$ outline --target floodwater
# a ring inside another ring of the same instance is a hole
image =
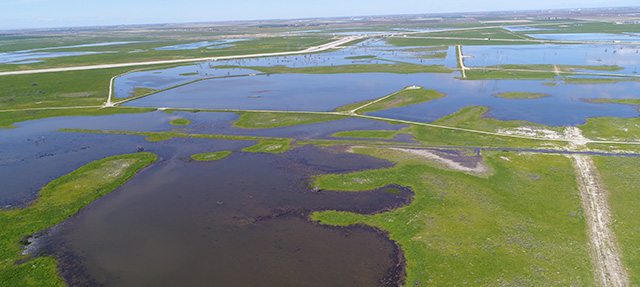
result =
[[[199,42],[191,43],[176,45],[154,48],[154,50],[192,50],[212,46],[225,44],[237,42],[241,41],[245,41],[248,39],[222,39],[220,40]]]
[[[214,66],[219,65],[258,66],[283,66],[295,68],[306,67],[341,65],[384,64],[393,64],[397,61],[425,65],[442,65],[453,68],[457,67],[455,47],[448,47],[443,50],[437,51],[413,51],[410,49],[419,47],[405,47],[399,48],[389,45],[385,40],[377,39],[371,39],[338,51],[313,54],[272,57],[253,58],[222,61],[217,61],[209,64]],[[447,52],[446,58],[441,59],[431,59],[423,57],[439,52]],[[376,56],[376,59],[347,59],[350,57],[356,57],[358,56]]]
[[[542,64],[575,65],[610,66],[616,65],[625,68],[620,71],[587,71],[589,72],[613,74],[635,74],[640,63],[640,46],[618,45],[507,45],[503,46],[463,46],[463,55],[472,57],[465,58],[465,65],[470,67],[489,66],[512,64]]]
[[[125,98],[131,96],[134,92],[135,88],[143,88],[164,89],[198,79],[213,77],[218,77],[242,75],[246,75],[259,72],[247,69],[211,69],[209,63],[199,63],[194,65],[189,65],[159,70],[132,72],[119,77],[114,80],[114,96],[117,98]]]
[[[391,166],[389,162],[360,155],[348,154],[306,146],[280,155],[237,153],[216,162],[185,162],[177,157],[187,156],[180,151],[149,168],[118,189],[93,203],[83,212],[55,228],[42,239],[60,261],[63,275],[73,286],[180,286],[366,286],[397,285],[402,273],[397,247],[383,235],[371,229],[361,227],[345,228],[326,227],[306,222],[305,215],[314,210],[338,209],[364,213],[373,213],[406,204],[412,193],[404,188],[393,186],[374,191],[356,192],[313,191],[304,184],[312,174],[344,172]],[[398,194],[390,191],[398,189],[402,192]]]
[[[23,61],[46,59],[51,58],[73,56],[90,55],[94,54],[113,53],[118,53],[111,51],[104,51],[102,52],[16,52],[0,53],[0,64],[19,62],[25,62]]]
[[[540,84],[545,81],[521,80],[483,80],[463,81],[456,79],[457,74],[411,74],[407,75],[368,73],[366,74],[338,74],[322,75],[300,74],[274,74],[270,76],[260,76],[206,80],[159,93],[151,96],[130,102],[125,105],[180,108],[234,109],[248,109],[306,111],[330,111],[338,107],[351,103],[378,98],[411,85],[416,85],[446,93],[444,98],[421,104],[372,113],[374,115],[407,120],[430,122],[469,106],[486,106],[491,108],[490,117],[502,120],[519,120],[554,126],[578,125],[584,123],[588,117],[612,116],[629,118],[638,116],[638,111],[634,106],[613,104],[596,104],[583,101],[582,99],[611,98],[638,98],[639,82],[625,82],[609,84],[561,84],[557,86],[545,86]],[[552,96],[538,99],[508,99],[493,96],[505,92],[530,92],[550,94]]]
[[[175,112],[171,114],[158,111],[144,114],[130,114],[88,117],[62,117],[30,121],[16,124],[19,128],[0,131],[0,173],[2,180],[0,191],[0,207],[19,206],[33,200],[40,189],[54,179],[67,174],[85,164],[106,157],[126,153],[136,152],[139,146],[153,153],[164,152],[189,143],[194,153],[211,152],[217,151],[210,146],[211,140],[187,140],[179,138],[155,143],[147,142],[142,136],[66,133],[53,131],[61,128],[152,131],[169,131],[177,127],[168,124],[172,120],[178,118],[186,118],[192,121],[185,132],[193,133],[226,134],[232,135],[288,137],[299,139],[315,138],[320,139],[329,139],[332,134],[340,131],[357,130],[396,130],[406,127],[402,125],[390,125],[383,122],[355,118],[298,126],[264,129],[244,129],[232,127],[231,123],[238,119],[239,115],[232,113],[202,113]],[[223,150],[239,149],[256,144],[250,141],[221,141],[215,145]]]
[[[640,42],[640,35],[630,33],[626,34],[619,34],[597,33],[554,33],[550,34],[528,34],[528,36],[538,39],[553,40],[578,41],[607,41],[636,42]]]

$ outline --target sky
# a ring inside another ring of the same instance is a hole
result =
[[[557,9],[572,8],[640,6],[640,0],[539,0],[533,1],[499,0],[312,0],[158,0],[0,0],[0,30],[13,29],[91,26],[166,23],[207,22],[238,20],[287,19],[322,17],[438,13],[484,11]]]

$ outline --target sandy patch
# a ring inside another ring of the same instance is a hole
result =
[[[476,161],[472,166],[466,166],[459,162],[440,156],[436,152],[428,150],[416,149],[390,148],[390,149],[412,154],[424,158],[434,161],[441,164],[450,169],[476,174],[487,173],[490,169],[484,162],[480,161]]]

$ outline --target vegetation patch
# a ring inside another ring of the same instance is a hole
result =
[[[373,59],[377,57],[378,56],[372,55],[364,55],[360,56],[350,56],[343,58],[346,59]]]
[[[400,131],[377,130],[355,130],[353,131],[344,131],[335,133],[330,136],[336,137],[359,138],[363,138],[386,139],[393,139]]]
[[[175,119],[170,122],[171,125],[178,126],[185,126],[190,124],[192,122],[188,119],[180,118],[182,119]]]
[[[33,236],[38,232],[55,225],[68,218],[96,199],[113,190],[135,175],[139,170],[157,160],[157,156],[150,153],[136,153],[105,158],[88,164],[72,172],[53,181],[41,189],[38,198],[27,207],[23,209],[0,210],[0,243],[0,285],[7,286],[65,286],[65,282],[58,276],[57,261],[50,257],[42,257],[30,258],[21,254],[22,250],[21,239]]]
[[[537,93],[517,92],[505,92],[507,93],[502,93],[493,95],[493,96],[498,97],[512,99],[535,99],[552,96],[550,94],[542,93]]]
[[[358,113],[368,113],[372,112],[422,103],[441,98],[446,95],[431,89],[426,89],[415,87],[410,87],[384,97],[382,100],[377,99],[351,104],[337,108],[336,111],[352,111],[354,110]]]
[[[196,154],[191,156],[191,159],[198,161],[212,161],[219,160],[228,156],[233,153],[230,151],[218,151],[220,152],[206,153]]]
[[[541,84],[541,85],[548,86],[553,86],[551,87],[557,86],[560,84],[556,82],[544,82],[542,83]]]
[[[612,216],[612,228],[616,236],[622,252],[622,260],[627,269],[630,281],[630,286],[640,286],[640,250],[636,247],[640,241],[640,217],[636,214],[640,207],[640,168],[640,159],[635,158],[604,156],[594,156],[594,161],[605,185],[605,189],[610,192],[608,198]]]
[[[252,112],[247,112],[242,114],[238,120],[233,123],[233,126],[248,129],[269,128],[299,125],[331,121],[337,120],[345,118],[346,116],[306,113],[286,113],[266,112],[262,113]]]
[[[145,113],[155,111],[157,110],[153,108],[117,107],[99,108],[96,107],[92,108],[79,108],[57,109],[32,110],[12,111],[0,111],[0,129],[17,128],[12,124],[19,122],[46,118],[59,117],[82,116],[97,116],[121,114],[134,113]]]
[[[595,140],[605,140],[628,141],[636,141],[640,140],[640,118],[599,117],[588,118],[586,123],[580,126],[579,127],[585,137]]]
[[[640,99],[635,98],[631,99],[612,99],[598,98],[596,99],[581,99],[584,101],[591,103],[612,103],[630,105],[640,105]]]
[[[290,139],[285,139],[283,140],[261,140],[258,144],[243,149],[242,151],[247,152],[254,152],[275,153],[280,153],[288,151],[290,147],[292,140]]]
[[[328,74],[351,73],[391,73],[402,74],[425,73],[452,73],[452,70],[442,65],[423,65],[407,63],[397,63],[395,64],[379,64],[357,65],[344,65],[307,67],[293,68],[284,66],[262,67],[246,67],[250,69],[266,73],[289,73],[312,74]]]
[[[134,92],[128,94],[134,97],[140,97],[149,94],[154,93],[159,91],[157,89],[143,88],[134,88]]]
[[[447,57],[447,53],[445,52],[438,52],[440,53],[423,54],[419,56],[419,58],[426,59],[444,59]]]
[[[338,225],[364,224],[374,226],[388,232],[401,247],[407,262],[406,286],[417,286],[423,284],[438,286],[454,283],[478,285],[518,285],[524,282],[533,282],[537,285],[594,285],[585,223],[580,214],[581,206],[571,162],[563,156],[521,154],[513,152],[484,152],[484,156],[495,171],[494,175],[484,178],[468,175],[461,172],[441,169],[421,163],[413,157],[395,157],[395,153],[382,152],[377,149],[358,149],[357,152],[388,159],[398,163],[392,168],[342,174],[316,176],[314,185],[322,189],[356,191],[378,188],[392,183],[411,187],[416,193],[410,205],[384,213],[369,215],[335,211],[315,212],[310,218],[323,224]]]

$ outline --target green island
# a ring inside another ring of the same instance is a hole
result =
[[[170,122],[171,125],[178,126],[185,126],[191,124],[191,121],[187,119],[182,118],[180,119],[175,119]]]
[[[232,152],[230,151],[218,151],[220,152],[207,153],[195,154],[190,157],[192,159],[198,161],[212,161],[219,160],[228,156],[232,154]]]

